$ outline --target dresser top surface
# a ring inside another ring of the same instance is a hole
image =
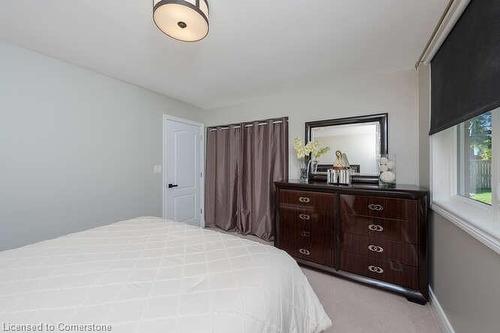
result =
[[[280,188],[294,188],[301,189],[318,190],[336,192],[379,192],[389,194],[405,193],[417,196],[424,196],[428,194],[428,190],[424,188],[415,185],[397,184],[393,186],[385,186],[374,184],[357,183],[349,185],[334,185],[323,182],[312,181],[306,182],[298,180],[290,180],[286,181],[274,182]]]

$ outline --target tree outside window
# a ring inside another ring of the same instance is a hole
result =
[[[459,157],[460,159],[459,164],[461,171],[459,174],[460,194],[471,199],[487,204],[491,205],[492,201],[491,181],[492,167],[492,114],[488,112],[462,123],[459,127]]]

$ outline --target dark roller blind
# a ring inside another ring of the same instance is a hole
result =
[[[500,0],[472,0],[431,62],[431,108],[431,135],[500,106]]]

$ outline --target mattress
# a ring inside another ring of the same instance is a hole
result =
[[[329,327],[331,322],[306,278],[294,260],[284,252],[276,248],[226,234],[157,218],[145,217],[120,222],[11,250],[0,252],[0,323],[4,330],[18,331],[22,328],[33,331],[74,332],[172,332],[181,333],[200,332],[223,333],[317,333]]]

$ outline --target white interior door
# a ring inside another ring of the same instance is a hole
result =
[[[202,179],[201,157],[202,145],[203,126],[188,122],[167,118],[165,119],[164,152],[164,217],[170,219],[181,222],[197,225],[202,225],[202,205],[201,201]]]

